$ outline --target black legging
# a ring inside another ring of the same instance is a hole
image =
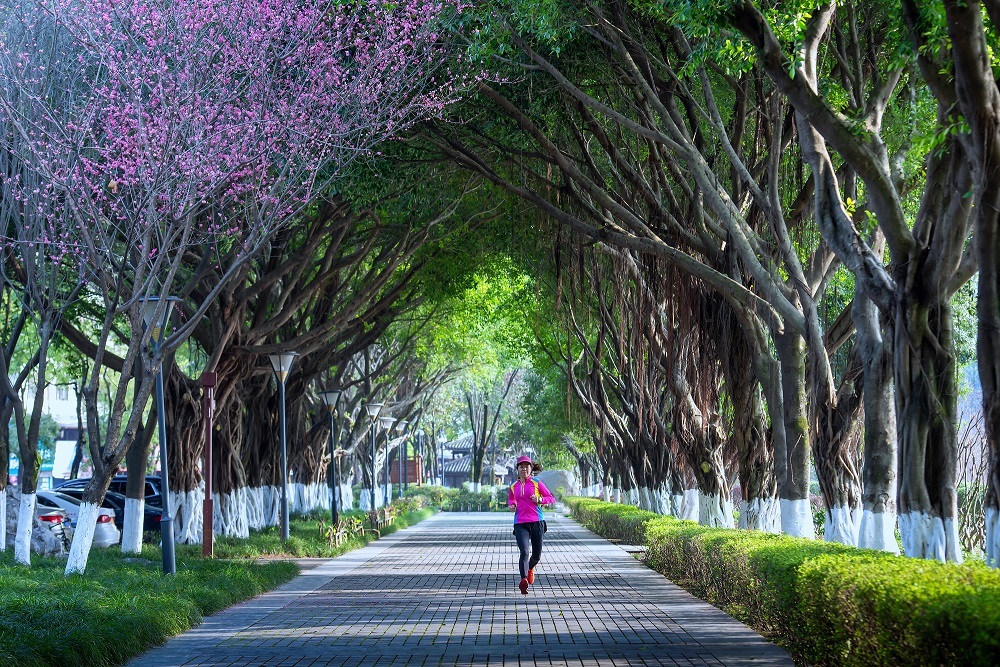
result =
[[[528,570],[534,568],[539,561],[542,551],[543,532],[541,522],[536,521],[514,524],[514,534],[520,553],[519,565],[521,578],[527,577]],[[528,554],[529,540],[531,545],[530,560]]]

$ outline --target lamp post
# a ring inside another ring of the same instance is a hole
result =
[[[286,436],[285,391],[285,385],[297,352],[286,351],[268,355],[270,360],[279,391],[279,418],[281,481],[281,537],[283,541],[287,541],[289,537],[289,506],[287,492],[287,459]]]
[[[403,441],[401,447],[403,451],[401,455],[395,458],[400,461],[399,478],[400,488],[404,490],[408,489],[406,464],[409,462],[407,450],[410,448],[409,437],[406,433],[406,428],[411,423],[401,418],[396,425],[396,429],[403,437]],[[400,491],[399,494],[402,495],[404,491]]]
[[[390,416],[384,416],[379,418],[380,424],[386,434],[386,455],[384,479],[383,500],[383,505],[386,506],[389,504],[390,477],[390,451],[389,447],[390,443],[390,431],[396,419]]]
[[[422,486],[426,480],[426,476],[424,472],[424,466],[423,445],[424,433],[422,429],[416,432],[416,451],[415,453],[417,461],[416,471],[418,476],[417,485]]]
[[[370,464],[370,509],[374,517],[375,505],[375,497],[374,460],[376,449],[376,438],[375,425],[380,411],[384,404],[382,403],[367,403],[364,407],[369,418],[370,422],[370,431],[371,437],[369,462]]]
[[[441,441],[440,446],[440,461],[441,483],[442,487],[445,487],[443,466],[444,464],[444,441]],[[435,440],[438,439],[435,433]]]
[[[160,522],[162,547],[162,567],[164,574],[176,574],[176,569],[172,520],[169,491],[168,460],[166,437],[164,390],[161,360],[156,372],[155,387],[157,406],[158,433],[160,448],[161,481],[163,490],[162,504],[163,514]],[[150,338],[155,354],[159,352],[173,303],[181,300],[172,296],[167,298],[151,297],[140,299],[143,305],[143,320],[145,329],[150,330]]]
[[[333,527],[337,526],[339,520],[338,511],[338,495],[340,491],[339,480],[339,466],[336,460],[335,453],[336,449],[335,444],[336,416],[337,406],[341,394],[340,390],[328,390],[319,393],[327,409],[329,417],[330,431],[331,481],[331,506]]]

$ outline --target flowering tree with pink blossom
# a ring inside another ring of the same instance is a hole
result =
[[[211,302],[228,284],[224,278],[153,351],[142,325],[139,304],[143,298],[168,296],[182,267],[193,256],[208,262],[228,261],[221,274],[229,277],[264,248],[275,231],[286,225],[353,160],[365,155],[375,144],[440,111],[459,94],[467,81],[442,29],[448,19],[464,9],[455,0],[339,3],[321,0],[22,0],[0,11],[3,49],[0,53],[0,113],[50,195],[65,211],[63,229],[91,287],[90,298],[101,300],[106,313],[84,395],[88,407],[91,442],[97,442],[97,390],[113,331],[127,321],[131,334],[95,474],[86,491],[66,572],[84,572],[93,534],[88,528],[113,474],[135,436],[142,410],[126,411],[128,391],[135,406],[146,405],[160,361],[183,341]],[[39,82],[72,87],[56,96],[34,95],[30,114],[15,102],[26,91],[39,90]],[[128,521],[141,521],[142,505],[130,508]]]
[[[21,86],[9,91],[3,100],[12,113],[0,114],[0,136],[6,149],[0,152],[0,293],[12,315],[0,342],[0,419],[4,425],[0,453],[4,467],[0,480],[0,550],[6,546],[6,470],[11,420],[17,429],[20,499],[14,551],[15,561],[30,567],[30,549],[39,465],[37,450],[47,376],[50,341],[66,309],[75,301],[84,283],[66,207],[54,190],[52,183],[40,176],[34,148],[41,137],[58,129],[37,121],[28,133],[19,132],[15,118],[34,118],[39,100],[55,101],[72,89],[71,83],[60,79],[61,69],[50,65],[59,58],[58,49],[38,54],[36,68],[22,79]],[[28,385],[36,388],[26,419],[22,393]],[[30,338],[37,338],[38,348],[30,355],[15,355],[19,343],[31,348]],[[0,48],[9,53],[10,44],[6,41]]]

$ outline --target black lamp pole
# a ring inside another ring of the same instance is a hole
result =
[[[282,352],[268,355],[270,360],[279,391],[279,424],[280,446],[281,484],[281,539],[286,542],[289,537],[289,505],[287,491],[287,479],[288,475],[287,460],[286,431],[285,386],[293,362],[298,353],[294,352]]]
[[[169,492],[168,455],[165,422],[165,407],[162,358],[156,372],[155,383],[162,490],[162,517],[160,522],[162,549],[162,569],[164,574],[172,575],[176,573],[173,523]],[[151,328],[150,339],[156,356],[159,351],[172,307],[174,302],[181,301],[177,296],[163,299],[166,303],[158,320],[155,313],[161,306],[159,297],[150,297],[142,299],[144,324],[147,329]]]
[[[374,461],[376,450],[376,430],[375,432],[376,421],[384,403],[373,403],[366,403],[364,407],[370,421],[370,433],[371,437],[369,462],[370,478],[370,500],[372,516],[374,522],[375,502],[375,472]]]
[[[393,424],[396,420],[390,416],[382,416],[379,420],[386,434],[386,459],[384,468],[383,501],[383,506],[389,505],[390,478],[389,474],[391,461],[390,439],[391,437],[390,432],[392,428]]]
[[[331,466],[330,470],[332,523],[336,527],[339,521],[338,504],[338,496],[340,492],[339,479],[339,465],[336,458],[336,419],[337,405],[341,392],[336,390],[321,391],[321,396],[327,408],[329,417]]]

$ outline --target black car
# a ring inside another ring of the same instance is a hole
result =
[[[115,512],[115,523],[119,530],[123,529],[124,516],[126,503],[126,496],[112,491],[108,491],[101,506],[111,509]],[[144,504],[143,532],[152,531],[159,533],[162,514],[161,508]],[[83,493],[83,488],[68,488],[64,485],[58,488],[60,492],[75,498],[82,499]]]
[[[146,505],[151,505],[162,509],[162,484],[160,476],[145,476],[145,482],[144,497]],[[109,486],[109,491],[124,495],[126,494],[127,480],[127,475],[120,474],[113,477]],[[61,491],[68,489],[84,489],[89,482],[91,478],[84,478],[65,481],[55,489]]]

